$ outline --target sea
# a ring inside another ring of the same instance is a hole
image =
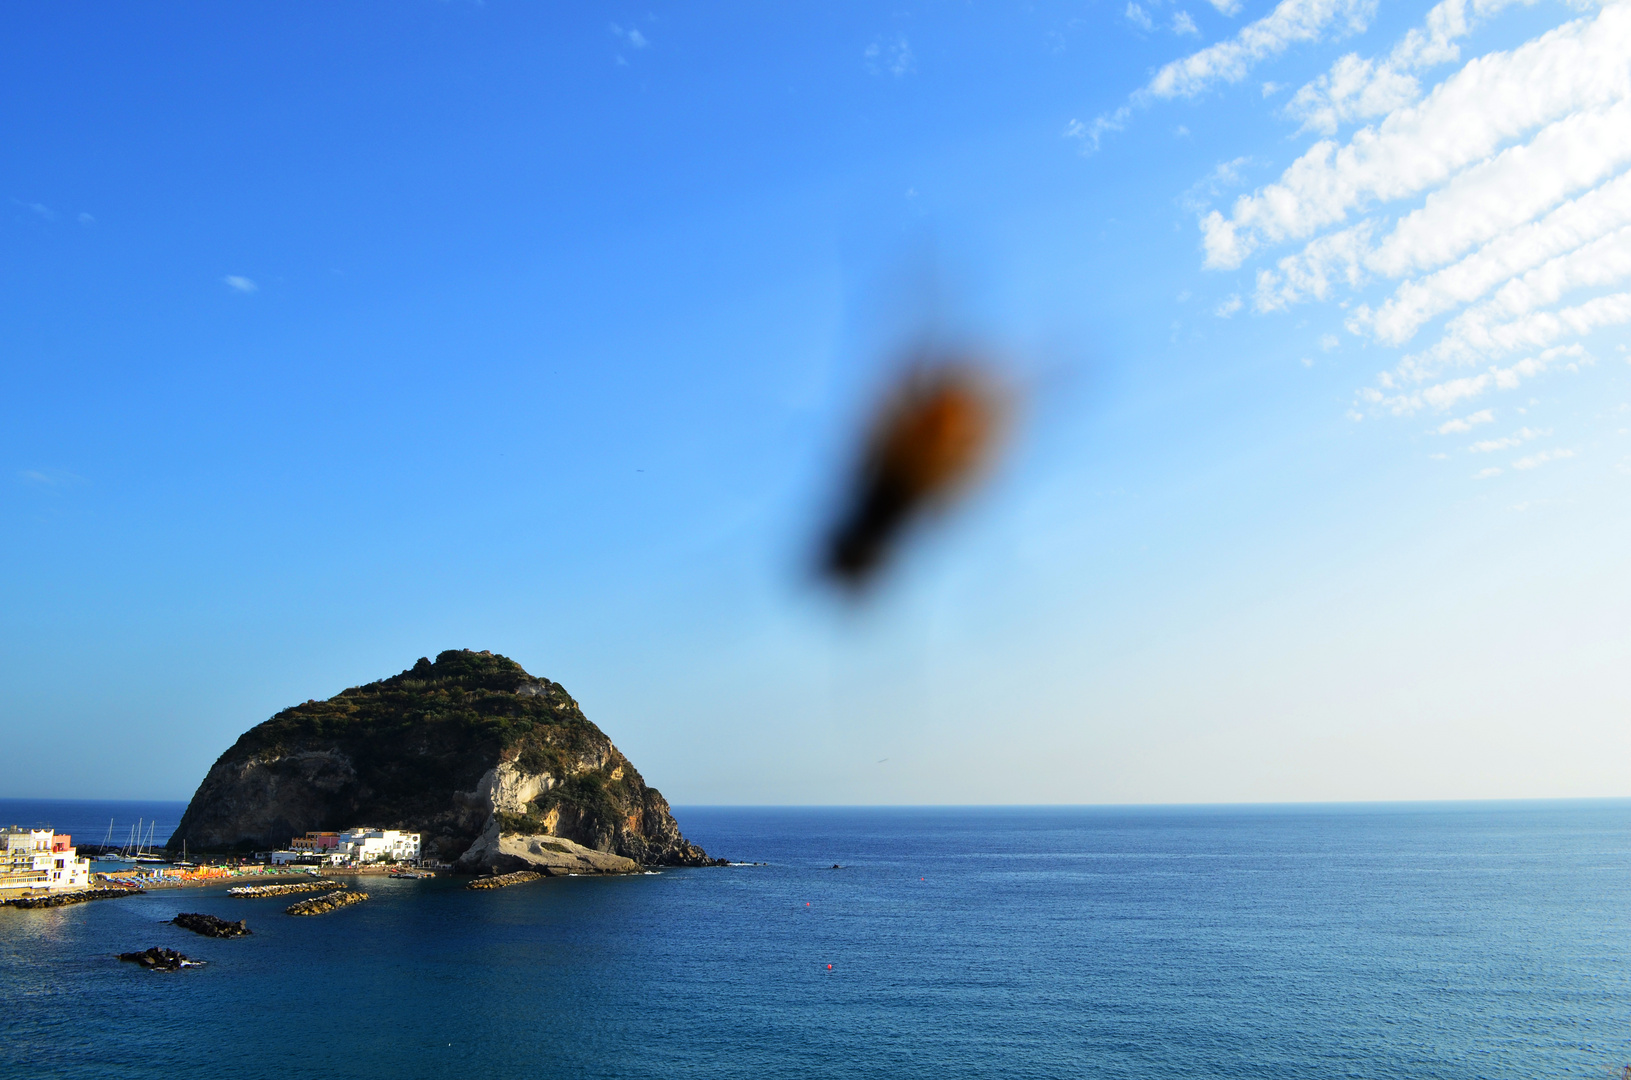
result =
[[[365,879],[370,901],[309,919],[284,915],[285,900],[228,898],[223,888],[173,890],[48,910],[0,909],[0,1074],[19,1077],[446,1078],[528,1077],[1319,1078],[1608,1078],[1631,1063],[1631,801],[1236,807],[678,808],[682,831],[711,852],[747,864],[611,878],[562,877],[494,891],[467,891],[461,878]],[[0,819],[50,823],[94,842],[143,818],[173,828],[183,805],[0,801]],[[204,939],[165,922],[181,910],[247,920],[252,937]],[[206,961],[203,967],[158,974],[116,961],[115,954],[157,945]]]

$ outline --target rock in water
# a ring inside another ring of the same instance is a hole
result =
[[[503,655],[458,650],[421,660],[399,675],[285,710],[247,732],[217,760],[197,790],[167,847],[198,852],[279,849],[307,831],[365,826],[420,831],[424,853],[475,870],[563,869],[578,863],[570,872],[620,872],[642,865],[722,865],[682,837],[665,800],[639,774],[559,684],[534,677]]]
[[[136,963],[149,970],[168,971],[176,971],[185,967],[202,966],[204,962],[188,958],[174,950],[158,947],[151,947],[142,951],[119,954],[118,959],[122,961]]]
[[[504,888],[537,880],[546,875],[537,872],[525,871],[517,871],[501,875],[479,877],[471,881],[465,888],[475,890],[487,890]]]
[[[211,915],[200,913],[180,913],[172,920],[173,924],[202,935],[220,938],[228,938],[246,935],[251,933],[244,920],[230,922]]]
[[[287,914],[305,916],[321,914],[338,908],[365,901],[369,898],[369,893],[343,889],[330,892],[295,903],[285,909]]]

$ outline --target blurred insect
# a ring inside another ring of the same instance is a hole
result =
[[[857,592],[871,583],[911,525],[930,511],[947,505],[975,480],[992,457],[1006,428],[1007,398],[990,370],[965,356],[923,360],[911,367],[884,399],[870,427],[836,521],[823,550],[821,568],[827,577]]]

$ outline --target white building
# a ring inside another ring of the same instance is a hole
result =
[[[299,864],[320,864],[339,865],[373,863],[404,863],[417,861],[420,854],[421,834],[390,830],[366,828],[354,828],[339,832],[336,843],[316,845],[310,842],[311,837],[327,837],[334,834],[309,833],[307,838],[291,841],[290,849],[271,852],[271,862],[276,865]]]
[[[419,858],[421,834],[390,830],[363,828],[355,828],[340,832],[338,850],[349,856],[351,861],[358,863],[381,862],[413,862]]]
[[[56,835],[52,829],[33,829],[10,825],[0,832],[0,890],[0,897],[11,898],[57,891],[85,889],[90,885],[89,860],[79,858],[68,834]]]

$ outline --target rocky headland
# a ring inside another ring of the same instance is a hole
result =
[[[424,855],[454,863],[464,872],[627,873],[649,865],[680,866],[723,865],[683,838],[666,801],[585,715],[561,685],[530,675],[511,659],[491,653],[452,649],[389,678],[286,709],[242,735],[217,761],[200,785],[167,847],[206,853],[280,848],[307,831],[367,826],[420,832]]]

